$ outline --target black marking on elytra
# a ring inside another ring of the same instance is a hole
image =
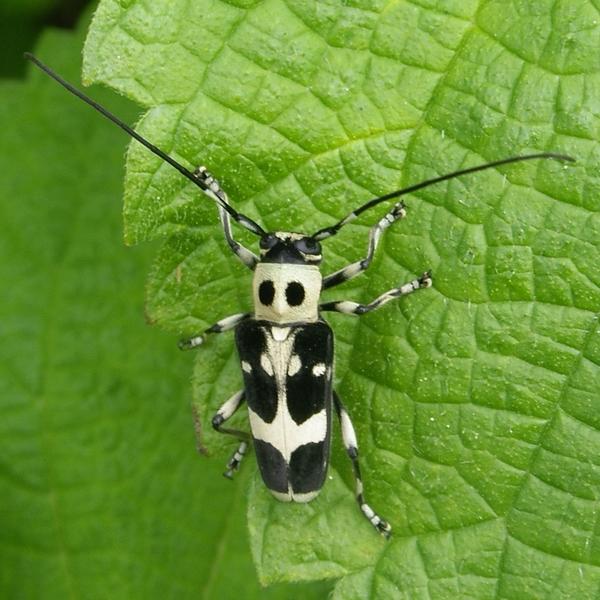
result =
[[[286,378],[286,394],[288,411],[293,420],[299,425],[323,409],[330,410],[331,385],[331,377],[326,374],[321,377],[315,377],[311,371],[317,362],[330,367],[333,363],[333,332],[324,321],[313,323],[305,324],[298,328],[294,339],[293,354],[297,354],[302,360],[301,367],[297,373]]]
[[[265,280],[260,283],[259,289],[259,299],[262,304],[269,307],[272,303],[274,298],[275,292],[273,281],[269,280]]]
[[[284,493],[288,493],[288,466],[282,454],[273,446],[269,443],[261,440],[254,439],[254,446],[258,463],[263,481],[268,489],[278,492]]]
[[[277,390],[275,378],[268,375],[260,365],[260,357],[266,350],[266,340],[263,328],[260,324],[266,322],[247,320],[239,324],[235,330],[236,343],[240,360],[248,362],[251,367],[251,374],[243,371],[244,385],[246,392],[247,405],[266,423],[270,423],[274,420],[277,410]]]
[[[295,337],[294,343],[293,352],[303,357],[308,357],[311,362],[311,367],[317,363],[322,363],[331,364],[333,356],[333,333],[329,325],[325,321],[321,320],[314,323],[308,323],[298,327],[298,331]]]
[[[324,441],[316,443],[312,442],[299,447],[290,455],[289,476],[290,482],[293,492],[298,493],[307,493],[319,490],[322,486],[326,477],[329,452],[329,434]]]

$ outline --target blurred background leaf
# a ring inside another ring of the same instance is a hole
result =
[[[31,50],[35,45],[37,39],[43,30],[50,25],[65,28],[72,28],[83,10],[92,3],[92,0],[3,0],[0,5],[0,78],[23,78],[26,67],[22,58],[23,52]]]

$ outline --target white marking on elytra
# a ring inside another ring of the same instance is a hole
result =
[[[312,374],[317,377],[322,376],[326,371],[326,365],[323,363],[318,363],[314,365],[312,370]]]
[[[327,427],[327,417],[325,409],[313,415],[298,426],[292,418],[284,402],[283,406],[279,405],[274,420],[270,423],[265,423],[252,409],[248,408],[250,424],[252,429],[252,434],[255,439],[261,440],[269,443],[279,450],[288,464],[292,454],[297,448],[306,444],[322,442],[325,438]]]
[[[252,372],[252,368],[250,364],[246,361],[241,361],[241,366],[243,371],[247,373],[251,373]]]
[[[290,490],[289,492],[291,495],[293,500],[298,503],[307,503],[311,501],[319,494],[320,490],[315,491],[306,493],[295,493]]]
[[[299,503],[306,503],[312,501],[320,493],[320,489],[315,491],[306,493],[294,493],[290,485],[288,488],[288,492],[278,492],[273,490],[269,490],[274,497],[278,500],[284,502],[291,502],[292,500]]]
[[[290,358],[290,361],[288,367],[288,376],[292,376],[299,372],[302,366],[300,358],[297,354],[293,354]]]
[[[272,495],[278,500],[284,502],[291,502],[292,500],[292,496],[289,491],[287,492],[280,492],[272,490],[269,490]]]
[[[270,376],[273,376],[274,372],[273,369],[273,365],[271,360],[267,353],[263,353],[260,358],[260,362],[261,366],[266,373]]]

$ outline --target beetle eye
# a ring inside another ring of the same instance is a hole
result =
[[[259,244],[260,248],[264,250],[267,250],[274,247],[278,243],[278,239],[275,235],[271,234],[267,234],[266,236],[261,237]]]
[[[299,240],[295,243],[297,249],[304,254],[317,255],[321,254],[321,246],[314,238],[306,237]]]

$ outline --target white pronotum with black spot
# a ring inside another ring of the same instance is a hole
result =
[[[181,349],[195,348],[205,343],[205,334],[220,333],[234,328],[244,386],[220,407],[212,421],[216,430],[238,437],[240,443],[228,463],[225,475],[232,477],[252,441],[261,473],[266,485],[276,498],[285,501],[308,502],[318,494],[325,480],[329,459],[331,435],[331,417],[334,409],[340,421],[343,443],[352,462],[355,478],[355,495],[362,514],[379,531],[387,537],[392,529],[365,501],[359,465],[356,433],[348,414],[332,385],[333,363],[333,332],[320,313],[331,311],[352,315],[361,315],[379,308],[390,301],[431,285],[431,274],[427,272],[408,283],[385,292],[366,305],[351,301],[320,302],[321,291],[338,285],[362,273],[371,263],[383,232],[407,214],[403,202],[397,202],[370,230],[366,256],[323,278],[319,268],[322,259],[320,242],[335,235],[347,224],[367,210],[387,201],[452,178],[496,166],[529,159],[544,158],[572,161],[570,157],[552,153],[540,153],[508,158],[443,175],[370,200],[337,222],[310,235],[280,231],[269,233],[253,220],[234,209],[216,179],[202,166],[192,172],[145,139],[121,120],[67,82],[31,55],[25,56],[68,90],[98,111],[155,154],[163,159],[199,188],[217,206],[226,242],[241,262],[254,272],[253,284],[254,310],[221,319],[203,332],[180,342]],[[231,219],[260,238],[260,257],[233,238]],[[247,404],[252,433],[222,427],[245,400]]]

